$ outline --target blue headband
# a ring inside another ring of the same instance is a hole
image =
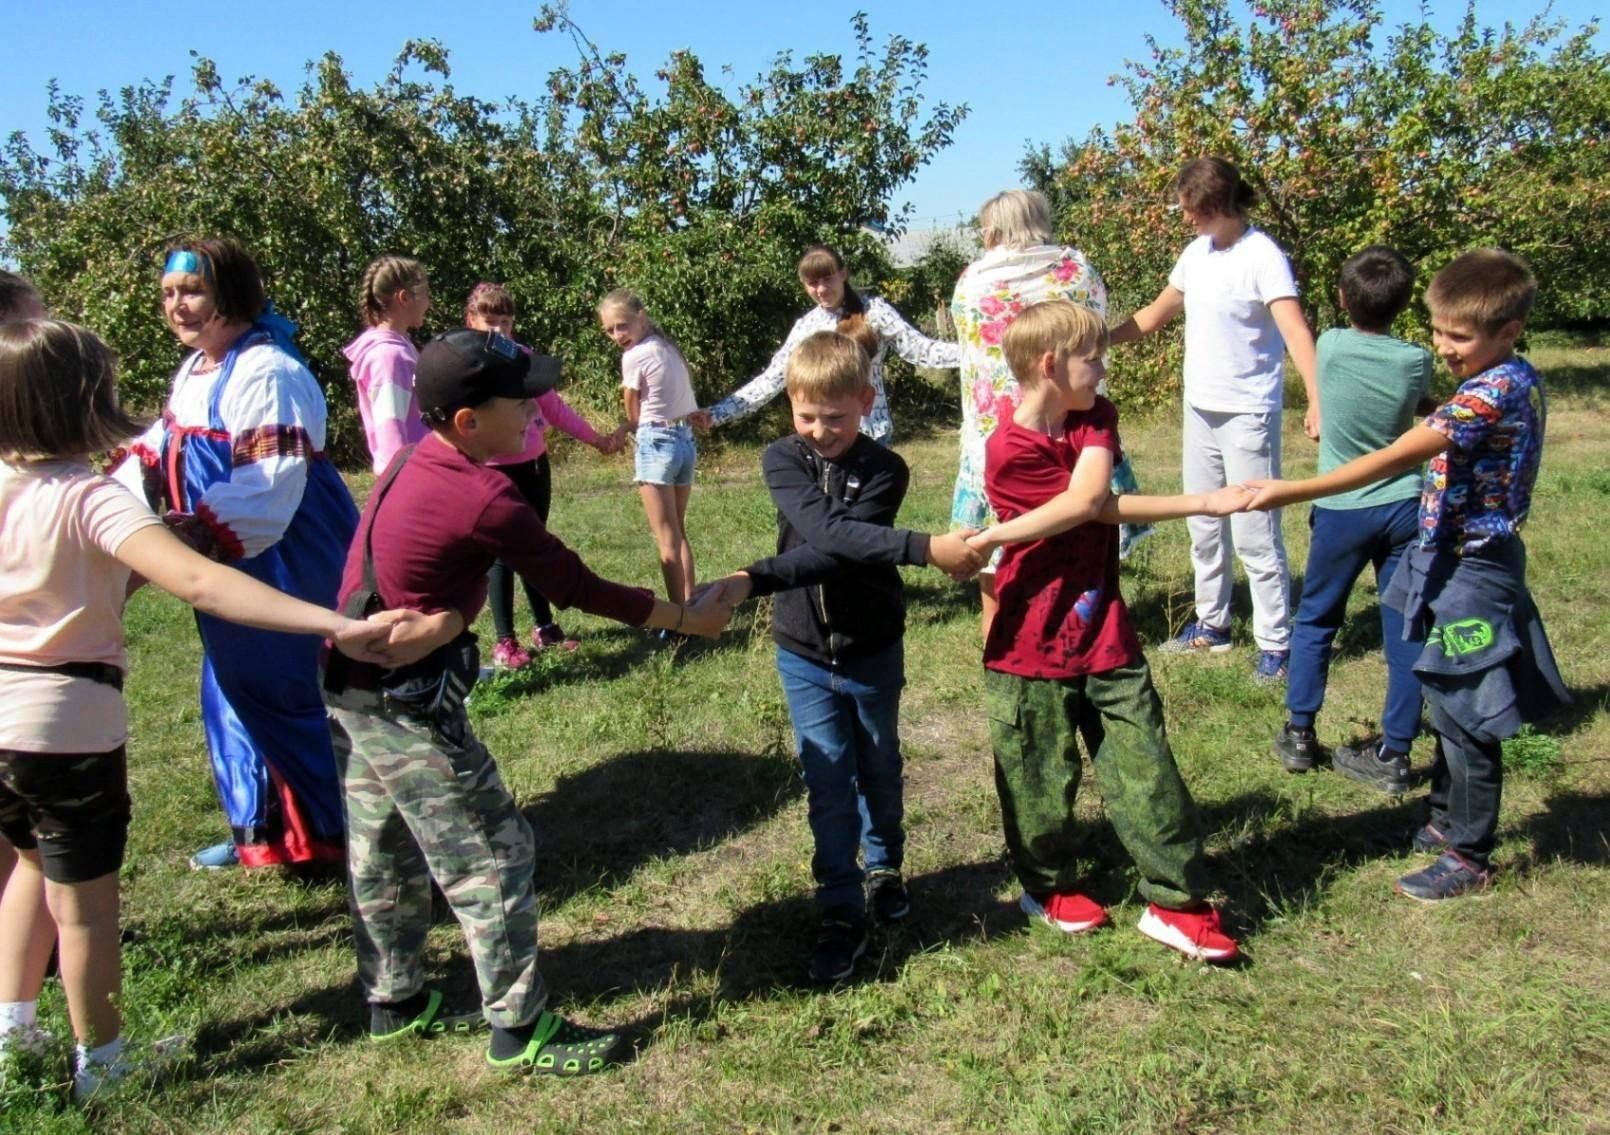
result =
[[[174,272],[199,275],[210,282],[214,281],[211,263],[207,257],[192,250],[175,250],[170,252],[164,265],[164,274]]]

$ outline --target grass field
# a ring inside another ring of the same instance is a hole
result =
[[[876,940],[853,985],[823,992],[802,982],[811,930],[809,836],[762,605],[745,607],[724,640],[655,654],[640,632],[573,615],[584,649],[479,688],[473,716],[537,831],[544,970],[561,1012],[627,1032],[635,1052],[621,1068],[586,1081],[506,1081],[483,1069],[483,1041],[447,1040],[381,1048],[366,1041],[342,887],[262,873],[192,874],[186,855],[223,835],[196,710],[197,640],[186,611],[169,598],[142,593],[130,607],[133,829],[125,876],[128,1035],[191,1037],[189,1055],[88,1113],[65,1104],[66,1048],[0,1093],[0,1127],[21,1132],[573,1132],[1610,1132],[1610,540],[1609,353],[1579,345],[1540,347],[1533,356],[1553,381],[1549,441],[1527,538],[1531,579],[1577,705],[1560,719],[1512,744],[1492,893],[1431,908],[1392,895],[1391,881],[1415,864],[1405,840],[1422,815],[1423,791],[1397,803],[1326,771],[1291,777],[1270,754],[1282,696],[1252,684],[1244,592],[1234,653],[1202,661],[1151,654],[1176,755],[1206,818],[1215,877],[1248,963],[1224,970],[1190,963],[1138,935],[1134,880],[1092,787],[1082,797],[1094,894],[1113,908],[1115,927],[1077,940],[1024,924],[1000,837],[980,692],[975,593],[930,571],[909,571],[908,687],[903,705],[912,917]],[[659,580],[627,465],[583,453],[557,466],[553,527],[604,574],[645,585]],[[774,521],[749,447],[704,458],[689,525],[704,575],[740,566],[771,548]],[[1383,678],[1373,588],[1357,589],[1319,729],[1328,744],[1363,731],[1378,711]],[[1124,568],[1124,585],[1146,643],[1155,644],[1188,617],[1190,580],[1183,524],[1166,525]],[[915,473],[903,524],[942,528],[955,466],[954,435],[942,433],[900,444]],[[1177,421],[1130,422],[1123,432],[1145,488],[1166,493],[1178,485]],[[432,931],[432,978],[465,998],[474,990],[459,930],[448,920]],[[1311,470],[1314,452],[1288,417],[1288,473]],[[1295,575],[1306,555],[1305,509],[1284,518]],[[41,1006],[53,1029],[67,1031],[54,985]]]

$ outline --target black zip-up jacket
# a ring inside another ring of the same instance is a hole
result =
[[[774,594],[773,637],[779,646],[826,666],[877,652],[902,638],[905,619],[903,587],[896,565],[928,563],[929,535],[891,527],[910,483],[908,466],[898,455],[862,434],[840,458],[822,459],[804,439],[792,434],[770,445],[762,456],[763,476],[779,514],[778,554],[748,566],[755,596]]]

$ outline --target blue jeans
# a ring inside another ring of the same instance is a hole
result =
[[[684,423],[665,426],[640,425],[636,434],[635,467],[635,481],[648,484],[684,486],[693,484],[696,455],[696,444],[691,426]]]
[[[904,684],[903,643],[898,642],[871,656],[848,660],[833,669],[781,648],[777,650],[778,669],[795,734],[797,752],[807,790],[809,822],[814,842],[812,866],[819,912],[847,907],[865,917],[864,873],[856,861],[859,847],[867,871],[902,868],[904,843],[901,751],[898,736],[899,701]]]
[[[1367,564],[1374,567],[1378,595],[1385,591],[1404,551],[1417,535],[1418,500],[1410,499],[1366,508],[1345,510],[1314,507],[1310,513],[1311,541],[1304,582],[1292,634],[1286,704],[1292,724],[1311,728],[1324,700],[1332,644],[1341,626],[1351,589]],[[1419,730],[1422,689],[1413,669],[1424,644],[1404,641],[1402,614],[1382,602],[1379,610],[1388,674],[1381,724],[1386,746],[1406,754]]]

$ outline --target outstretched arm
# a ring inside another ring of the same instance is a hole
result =
[[[1067,488],[1045,503],[1008,521],[983,530],[968,539],[968,544],[976,550],[987,553],[1000,545],[1038,540],[1056,535],[1098,518],[1110,495],[1110,481],[1114,462],[1112,451],[1101,446],[1089,446],[1079,453]]]
[[[1110,331],[1110,342],[1115,345],[1137,340],[1158,330],[1182,312],[1184,307],[1184,293],[1170,284],[1165,286],[1153,302],[1137,311]]]
[[[114,556],[131,570],[194,607],[224,620],[271,631],[314,635],[331,639],[343,652],[363,661],[390,663],[384,644],[398,615],[359,621],[285,594],[245,574],[211,560],[188,547],[163,527],[151,526],[138,530],[118,545]]]
[[[1352,460],[1325,474],[1299,481],[1256,480],[1246,483],[1257,492],[1249,507],[1262,510],[1316,499],[1368,485],[1416,467],[1449,447],[1448,437],[1438,431],[1422,424],[1408,430],[1389,446]]]

